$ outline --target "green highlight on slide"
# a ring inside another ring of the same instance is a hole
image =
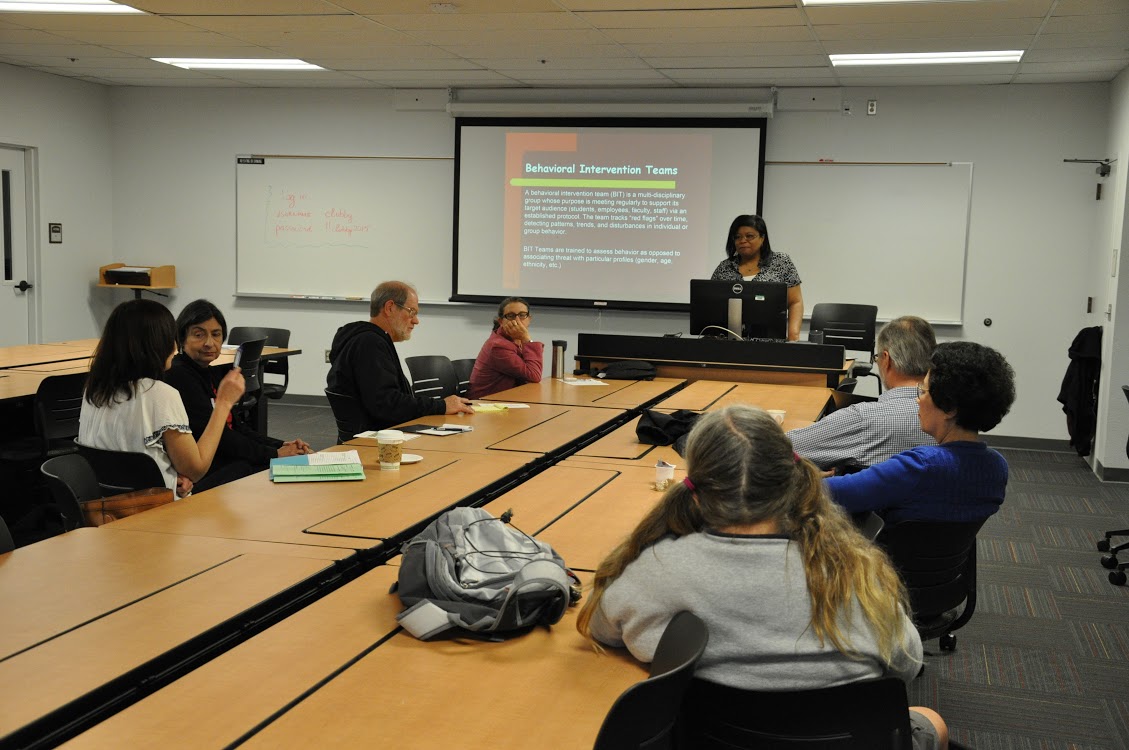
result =
[[[519,178],[513,178],[509,181],[511,186],[520,187],[544,187],[630,189],[653,189],[672,190],[676,188],[676,181],[668,180],[607,180],[573,179]]]

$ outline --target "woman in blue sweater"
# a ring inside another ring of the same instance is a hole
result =
[[[996,512],[1004,499],[1009,470],[1004,458],[980,440],[979,434],[995,427],[1008,412],[1015,398],[1014,372],[1003,356],[993,349],[971,342],[954,342],[938,345],[932,357],[932,367],[919,387],[918,406],[922,430],[934,438],[938,445],[916,447],[857,473],[824,480],[834,500],[850,513],[873,511],[881,513],[888,524],[904,520],[957,521],[983,520]]]

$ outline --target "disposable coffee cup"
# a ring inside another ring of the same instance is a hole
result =
[[[655,489],[661,491],[666,489],[673,481],[675,466],[660,459],[656,464]]]
[[[786,414],[786,410],[767,410],[767,412],[778,424],[782,424],[785,418]]]
[[[404,432],[397,430],[382,430],[377,432],[376,438],[378,443],[380,462],[380,470],[385,471],[399,471],[402,455],[402,444],[404,440]]]

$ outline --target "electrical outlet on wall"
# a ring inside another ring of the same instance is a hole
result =
[[[876,115],[877,111],[877,99],[868,99],[867,102],[867,108],[866,112],[868,116]]]

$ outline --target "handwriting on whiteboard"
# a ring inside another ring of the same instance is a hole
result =
[[[267,231],[268,244],[274,241],[290,246],[303,246],[316,247],[330,245],[350,245],[367,246],[367,242],[358,242],[371,232],[372,222],[365,220],[358,207],[343,204],[340,200],[329,197],[320,200],[316,192],[285,189],[275,190],[274,186],[268,186],[266,191]]]

